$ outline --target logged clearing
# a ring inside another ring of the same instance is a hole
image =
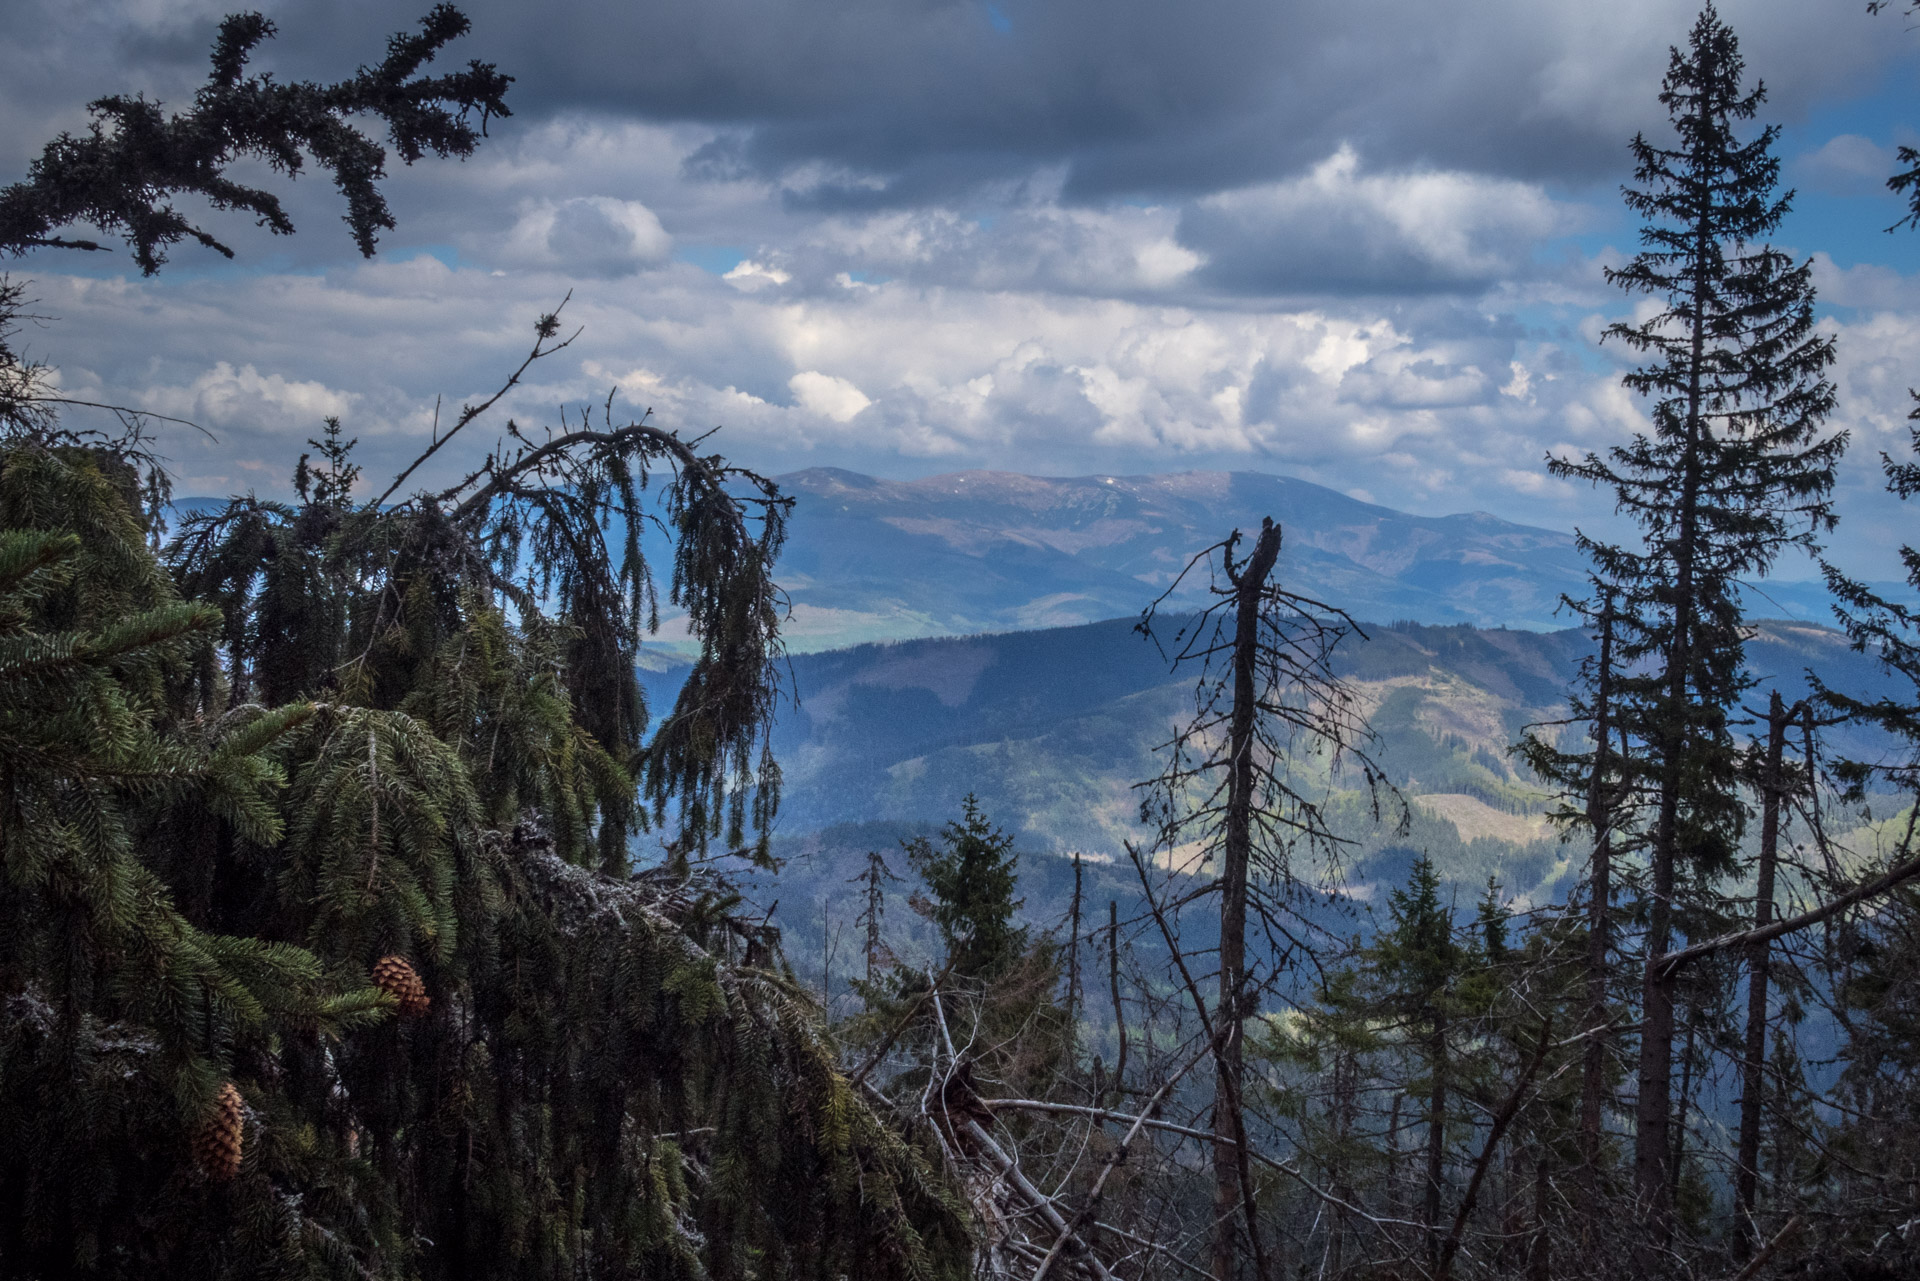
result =
[[[1519,845],[1542,839],[1550,835],[1550,824],[1544,815],[1518,815],[1499,810],[1470,794],[1440,793],[1411,797],[1413,803],[1452,823],[1464,842],[1485,836]]]

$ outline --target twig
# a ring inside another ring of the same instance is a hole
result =
[[[1487,1138],[1478,1158],[1446,1239],[1442,1246],[1433,1281],[1447,1281],[1468,1220],[1476,1206],[1480,1188],[1504,1134],[1519,1111],[1521,1103],[1551,1045],[1552,1018],[1550,1012],[1544,1019],[1535,1049],[1512,1090],[1495,1112]]]
[[[205,427],[190,420],[132,407],[70,398],[34,395],[24,397],[21,403],[52,404],[103,409],[119,415],[143,417],[188,426],[200,432],[211,440],[217,441],[217,437]]]
[[[857,1087],[863,1083],[871,1072],[883,1059],[923,1005],[939,991],[941,983],[950,975],[958,958],[957,952],[939,975],[932,980],[931,984],[896,1021],[883,1042],[868,1059],[849,1079],[851,1085]]]
[[[482,415],[518,384],[523,374],[536,361],[566,348],[579,336],[580,330],[552,347],[543,346],[556,330],[554,322],[571,297],[571,290],[559,306],[536,326],[536,341],[530,353],[499,390],[479,405],[464,407],[458,419],[445,435],[437,436],[426,450],[402,471],[371,506],[375,510],[381,507],[415,470],[423,464],[473,420]]]

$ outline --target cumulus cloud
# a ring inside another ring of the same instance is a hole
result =
[[[798,404],[809,412],[842,424],[850,421],[873,403],[857,386],[843,378],[810,370],[796,373],[787,382]]]
[[[354,393],[330,388],[317,381],[290,379],[278,373],[262,374],[250,363],[238,368],[219,360],[184,386],[157,385],[138,389],[132,399],[139,409],[191,420],[218,429],[264,430],[309,428],[327,418],[349,416],[358,398]]]
[[[1847,133],[1834,136],[1818,148],[1797,157],[1796,168],[1803,181],[1816,190],[1835,195],[1877,194],[1884,189],[1886,178],[1896,170],[1894,147],[1880,145],[1858,134]]]
[[[624,275],[666,261],[673,242],[654,213],[641,202],[594,196],[573,198],[557,203],[545,200],[524,212],[507,236],[499,260],[506,264],[558,270],[578,275],[610,277]]]
[[[980,464],[1060,474],[1226,466],[1284,470],[1422,512],[1477,509],[1564,526],[1605,516],[1605,497],[1545,481],[1545,451],[1602,449],[1645,425],[1643,406],[1616,381],[1624,352],[1591,340],[1632,305],[1601,281],[1588,230],[1631,244],[1612,193],[1627,176],[1626,137],[1664,126],[1655,96],[1668,44],[1684,38],[1698,0],[1628,0],[1612,5],[1485,0],[1450,8],[1392,0],[1365,9],[1260,0],[1180,7],[1129,0],[1005,0],[1000,32],[981,6],[860,0],[666,0],[643,11],[594,0],[547,11],[474,0],[475,35],[454,53],[494,59],[516,76],[515,109],[469,162],[395,166],[386,188],[401,224],[366,265],[337,230],[338,196],[324,180],[284,187],[301,234],[288,241],[215,217],[241,254],[240,272],[185,246],[159,282],[120,278],[125,263],[37,254],[23,262],[57,327],[32,336],[76,388],[206,422],[221,443],[169,438],[185,493],[280,484],[325,413],[345,417],[375,475],[404,466],[426,438],[435,405],[484,397],[525,352],[531,321],[572,289],[581,342],[514,391],[500,409],[532,424],[618,389],[617,404],[689,433],[723,426],[715,447],[768,472],[826,462],[893,475]],[[71,11],[42,0],[0,0],[12,39],[0,51],[0,154],[75,123],[84,96],[140,87],[176,101],[201,77],[214,13],[132,0]],[[1903,440],[1906,385],[1920,366],[1920,289],[1897,270],[1815,259],[1823,300],[1843,307],[1840,421],[1874,443]],[[1829,15],[1787,0],[1725,0],[1776,119],[1874,76],[1896,53],[1891,21]],[[282,37],[261,59],[283,74],[332,78],[376,56],[393,11],[365,0],[281,0]],[[1790,162],[1793,179],[1845,188],[1879,162],[1866,123]],[[1848,502],[1875,502],[1870,453],[1860,450]],[[443,460],[449,473],[493,442],[479,429]]]
[[[1535,185],[1450,172],[1365,173],[1354,148],[1344,145],[1300,178],[1220,193],[1195,202],[1181,221],[1181,240],[1208,255],[1207,279],[1224,289],[1253,293],[1382,291],[1396,293],[1426,289],[1484,289],[1496,280],[1528,273],[1530,254],[1543,240],[1577,226],[1578,213],[1553,201]]]

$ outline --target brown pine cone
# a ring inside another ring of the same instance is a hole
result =
[[[244,1103],[235,1085],[230,1081],[223,1084],[193,1138],[193,1151],[196,1162],[209,1179],[218,1182],[230,1180],[238,1173],[243,1157],[244,1129]]]
[[[417,1017],[425,1014],[431,1005],[423,981],[408,961],[397,955],[390,955],[380,959],[372,969],[372,983],[395,997],[400,1015],[404,1017]]]

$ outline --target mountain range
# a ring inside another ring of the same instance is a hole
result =
[[[1173,583],[1194,555],[1238,528],[1252,534],[1269,515],[1284,529],[1278,580],[1292,590],[1368,619],[1550,630],[1568,625],[1559,598],[1586,594],[1586,564],[1570,533],[1516,524],[1485,513],[1419,517],[1362,501],[1305,480],[1255,472],[1197,472],[1152,476],[1035,477],[1006,472],[968,471],[913,480],[886,480],[828,467],[779,476],[782,489],[797,499],[777,573],[794,606],[786,637],[796,651],[831,649],[868,641],[1044,628],[1135,616]],[[1752,613],[1825,621],[1830,618],[1820,583],[1770,583]],[[1205,575],[1190,575],[1173,602],[1190,605],[1205,595]]]
[[[1124,841],[1142,839],[1135,785],[1158,772],[1156,749],[1193,706],[1195,671],[1177,671],[1124,619],[1072,627],[866,645],[792,658],[793,701],[781,713],[773,743],[785,777],[779,828],[797,848],[826,852],[834,865],[854,848],[891,847],[894,836],[925,830],[956,814],[969,793],[1032,854],[1082,852],[1101,865],[1124,860]],[[1590,644],[1584,634],[1399,623],[1346,638],[1336,666],[1372,722],[1374,756],[1407,802],[1408,826],[1400,831],[1355,812],[1347,817],[1355,875],[1393,877],[1416,852],[1430,855],[1451,881],[1472,886],[1495,873],[1513,890],[1544,902],[1574,867],[1543,815],[1548,799],[1507,753],[1526,727],[1564,716],[1566,693]],[[1771,683],[1797,697],[1810,667],[1835,687],[1866,695],[1893,692],[1878,669],[1833,630],[1797,622],[1756,622],[1747,654],[1761,685],[1748,700],[1759,705]],[[1884,751],[1886,745],[1841,725],[1831,745],[1856,754]],[[656,708],[666,706],[681,668],[645,673]]]

